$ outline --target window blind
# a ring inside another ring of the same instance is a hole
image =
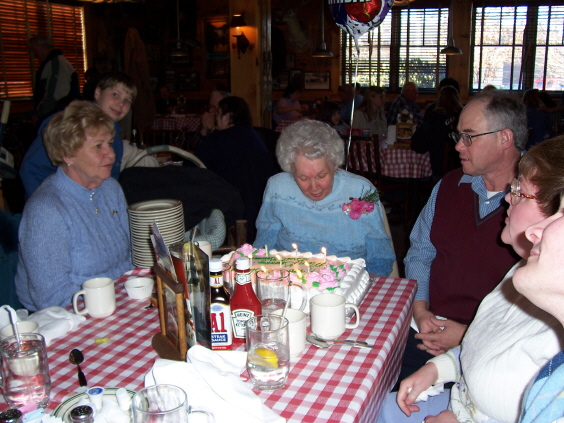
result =
[[[83,8],[81,7],[25,0],[0,0],[0,51],[2,65],[0,69],[0,98],[5,99],[29,98],[32,94],[34,71],[38,68],[37,60],[32,63],[27,41],[30,37],[40,34],[49,36],[53,39],[55,47],[62,50],[65,57],[71,62],[79,77],[80,86],[84,84],[84,51]]]

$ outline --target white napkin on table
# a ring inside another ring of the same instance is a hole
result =
[[[151,370],[145,377],[145,387],[160,384],[172,384],[180,387],[186,392],[189,403],[195,410],[202,406],[214,414],[216,422],[247,423],[285,423],[285,419],[279,416],[262,403],[260,399],[252,392],[251,388],[240,379],[240,375],[245,365],[247,353],[238,351],[212,351],[201,346],[195,346],[189,349],[186,362],[157,359]]]
[[[26,320],[35,321],[39,327],[39,333],[44,336],[47,346],[55,339],[65,336],[68,332],[73,330],[87,319],[83,316],[77,315],[62,308],[57,306],[52,306],[36,312],[21,320]]]

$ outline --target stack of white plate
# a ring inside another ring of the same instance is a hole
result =
[[[136,203],[129,206],[129,221],[131,236],[133,265],[140,267],[152,267],[155,263],[155,255],[152,243],[150,239],[153,221],[157,221],[158,228],[167,246],[175,243],[184,241],[185,232],[183,210],[181,201],[170,199],[163,199],[161,200],[153,200]]]

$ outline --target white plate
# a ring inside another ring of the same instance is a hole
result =
[[[64,423],[72,423],[72,420],[70,418],[70,411],[75,407],[78,402],[84,398],[88,399],[88,395],[85,393],[80,393],[82,394],[77,394],[71,397],[59,405],[51,415],[63,419]],[[109,400],[117,403],[117,400],[115,394],[119,388],[104,388],[104,400]],[[136,393],[127,389],[127,391],[131,398]]]
[[[182,203],[178,200],[168,199],[161,200],[153,200],[136,203],[128,207],[130,211],[131,210],[138,213],[159,211],[160,210],[168,210],[172,209],[176,207],[182,207]]]
[[[151,222],[155,219],[165,219],[172,218],[183,217],[183,210],[181,207],[177,209],[165,210],[161,210],[149,212],[145,212],[142,214],[129,210],[129,215],[131,220],[146,222]]]

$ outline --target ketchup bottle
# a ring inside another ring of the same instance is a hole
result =
[[[261,314],[261,304],[253,290],[251,280],[249,259],[246,257],[239,257],[236,261],[235,289],[231,301],[231,313],[233,332],[233,343],[241,343],[245,342],[246,326],[246,321],[255,316]]]

